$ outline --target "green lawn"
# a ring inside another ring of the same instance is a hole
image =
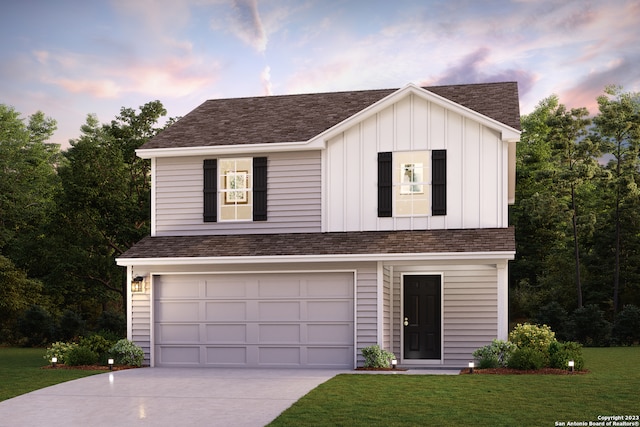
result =
[[[0,401],[5,400],[32,391],[63,382],[105,372],[99,371],[52,369],[41,369],[48,363],[43,359],[46,349],[20,348],[8,348],[0,347]]]
[[[277,418],[270,426],[335,426],[450,426],[454,425],[473,426],[554,426],[560,423],[598,421],[598,415],[640,415],[640,347],[584,349],[586,367],[591,373],[566,376],[547,375],[543,376],[523,375],[469,375],[449,376],[419,375],[340,375],[316,388]]]

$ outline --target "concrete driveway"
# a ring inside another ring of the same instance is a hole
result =
[[[339,373],[351,372],[332,370],[262,369],[143,368],[110,372],[63,383],[0,402],[0,426],[14,427],[19,426],[130,426],[137,425],[160,426],[265,426],[306,393]]]

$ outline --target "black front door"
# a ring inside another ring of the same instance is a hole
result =
[[[441,275],[404,275],[404,282],[404,359],[441,359]]]

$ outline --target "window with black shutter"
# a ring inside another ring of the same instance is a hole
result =
[[[392,152],[382,152],[378,154],[378,217],[391,217],[393,210],[392,204],[393,186],[393,175]]]
[[[446,215],[447,211],[447,194],[446,181],[447,176],[446,163],[446,150],[432,150],[432,215]]]
[[[253,159],[253,221],[267,221],[267,157],[258,157]]]
[[[217,168],[217,159],[206,159],[204,162],[204,222],[217,222],[217,183],[218,179]]]

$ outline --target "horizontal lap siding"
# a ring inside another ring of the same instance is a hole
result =
[[[267,166],[268,182],[267,194],[268,202],[268,221],[250,222],[226,222],[204,223],[203,218],[203,157],[158,158],[156,162],[155,178],[156,203],[155,212],[155,231],[157,236],[178,235],[270,233],[293,232],[321,232],[321,175],[320,152],[269,153]]]
[[[132,341],[142,348],[144,352],[144,365],[150,365],[151,343],[151,314],[150,295],[134,293],[132,297]]]
[[[377,263],[357,264],[356,309],[356,321],[357,323],[356,332],[357,366],[362,366],[364,362],[361,350],[365,347],[377,344],[377,334],[378,323],[377,306],[378,302],[377,293]]]
[[[443,364],[451,366],[466,366],[474,350],[489,343],[497,337],[497,270],[495,266],[483,265],[428,265],[424,266],[405,267],[399,266],[394,269],[394,306],[398,309],[393,312],[393,326],[399,332],[394,335],[393,349],[398,352],[401,348],[400,344],[402,329],[398,326],[402,324],[400,299],[402,294],[401,274],[443,274],[443,339],[444,357]]]
[[[482,268],[477,267],[469,270],[454,270],[445,272],[444,301],[444,364],[463,366],[467,364],[474,350],[488,343],[497,336],[497,272],[495,268],[486,267]]]

